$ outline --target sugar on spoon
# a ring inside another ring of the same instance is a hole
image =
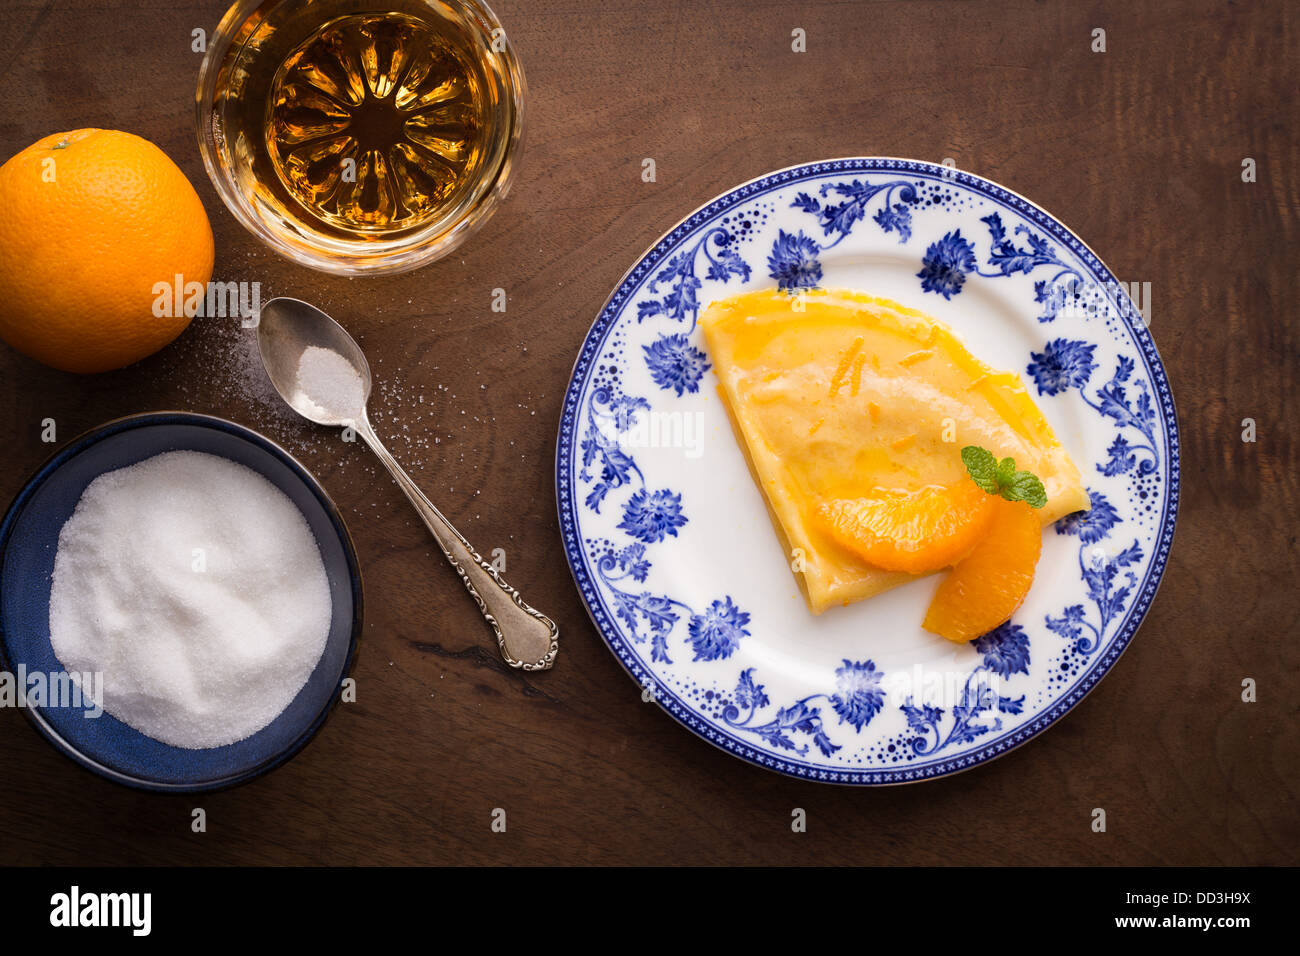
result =
[[[362,350],[347,332],[328,315],[306,302],[279,296],[262,305],[257,328],[258,348],[270,379],[282,398],[299,414],[318,425],[352,427],[385,466],[423,520],[495,633],[502,655],[509,666],[530,670],[550,669],[558,650],[558,628],[551,619],[532,608],[469,543],[426,497],[379,440],[368,419],[366,407],[372,387],[371,372]]]

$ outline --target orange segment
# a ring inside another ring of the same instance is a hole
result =
[[[1042,526],[1036,511],[1025,502],[1012,502],[988,496],[994,506],[992,519],[985,534],[966,557],[959,562],[940,585],[923,622],[924,628],[955,642],[970,641],[1005,623],[1020,606],[1031,586],[1042,543]]]
[[[951,566],[971,550],[984,532],[993,513],[993,499],[972,482],[962,482],[950,488],[928,487],[912,492],[883,491],[871,497],[829,500],[818,505],[816,514],[820,527],[837,542],[877,568],[889,571],[924,573]]]

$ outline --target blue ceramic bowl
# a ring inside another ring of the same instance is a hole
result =
[[[0,524],[0,667],[14,675],[23,666],[27,673],[56,674],[64,671],[54,654],[49,634],[49,596],[59,533],[87,485],[99,475],[171,450],[192,450],[222,456],[255,470],[287,495],[305,516],[321,551],[332,598],[332,622],[324,653],[308,681],[284,712],[255,735],[228,746],[198,750],[178,749],[146,736],[105,713],[91,719],[84,707],[29,706],[21,708],[45,737],[78,763],[117,782],[154,791],[195,792],[238,784],[273,769],[301,750],[321,726],[336,700],[354,654],[361,627],[362,591],[355,550],[338,510],[308,471],[278,445],[248,429],[220,418],[184,412],[145,413],[109,422],[71,442],[51,457],[22,488]]]

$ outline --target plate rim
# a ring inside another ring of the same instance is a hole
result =
[[[1176,405],[1166,369],[1147,325],[1132,319],[1138,313],[1127,292],[1105,261],[1071,229],[1040,205],[993,180],[952,167],[921,160],[887,156],[851,156],[800,163],[773,170],[733,186],[696,207],[651,243],[619,278],[585,334],[570,372],[558,422],[554,480],[560,537],[568,566],[584,608],[602,642],[638,687],[646,688],[646,677],[655,686],[654,700],[665,713],[695,736],[746,763],[789,777],[848,786],[890,786],[943,778],[989,762],[1022,746],[1062,719],[1097,686],[1124,653],[1145,620],[1161,584],[1172,549],[1180,497],[1180,444]],[[1112,284],[1121,317],[1146,367],[1159,402],[1167,445],[1168,471],[1164,513],[1155,535],[1152,563],[1106,653],[1099,655],[1073,685],[1033,720],[964,754],[894,769],[831,770],[766,752],[709,724],[647,668],[641,676],[619,650],[632,651],[617,628],[607,632],[588,597],[601,602],[595,583],[587,572],[576,530],[576,490],[565,474],[574,447],[578,404],[588,376],[578,379],[580,367],[593,361],[622,308],[610,313],[617,299],[621,305],[635,290],[627,287],[637,270],[649,271],[713,216],[669,241],[699,215],[711,210],[716,215],[753,197],[759,185],[775,188],[829,173],[912,173],[966,185],[976,193],[1011,206],[1077,255],[1095,276]]]
[[[275,441],[249,427],[215,415],[182,410],[165,410],[130,414],[109,420],[82,432],[57,449],[29,474],[0,519],[0,571],[16,524],[31,499],[52,473],[95,443],[119,433],[156,425],[181,424],[227,432],[266,450],[289,467],[318,499],[338,534],[348,567],[353,608],[348,650],[339,677],[340,683],[351,671],[356,661],[364,621],[363,584],[355,544],[337,505],[306,466]],[[335,693],[321,711],[286,748],[247,770],[199,783],[168,783],[127,774],[106,765],[83,752],[77,744],[59,733],[36,707],[17,707],[32,726],[58,751],[78,765],[103,778],[137,790],[159,793],[204,793],[228,789],[251,781],[281,766],[300,753],[313,740],[338,705],[339,695]],[[7,651],[3,619],[0,619],[0,670],[13,670]]]

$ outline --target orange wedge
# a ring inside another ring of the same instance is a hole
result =
[[[884,491],[870,497],[832,500],[821,503],[816,512],[817,522],[834,540],[875,567],[889,571],[924,573],[951,566],[970,552],[985,532],[994,512],[994,499],[972,482],[964,481],[952,487],[928,487],[912,492]]]
[[[993,516],[983,536],[940,585],[923,622],[923,628],[955,642],[967,642],[985,634],[1007,621],[1022,603],[1032,584],[1036,564],[1041,552],[1042,524],[1036,511],[1025,502],[1011,502],[998,497],[986,496],[993,505]]]

